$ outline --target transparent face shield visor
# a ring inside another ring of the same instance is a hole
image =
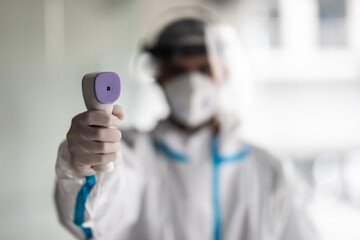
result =
[[[206,9],[195,6],[187,7],[178,7],[167,9],[159,14],[157,18],[152,21],[144,35],[141,50],[133,60],[132,68],[132,72],[137,80],[141,81],[150,82],[154,81],[159,72],[159,65],[165,61],[170,61],[177,58],[181,58],[204,55],[208,56],[210,51],[213,56],[216,51],[209,49],[207,37],[207,31],[216,23],[220,22],[217,17]],[[213,46],[215,45],[209,42]]]
[[[250,92],[243,93],[244,88],[243,85],[248,83],[248,70],[246,58],[239,39],[234,29],[227,25],[222,23],[214,16],[209,16],[208,12],[203,12],[199,13],[193,10],[189,10],[184,13],[172,14],[172,19],[167,19],[167,23],[163,23],[155,27],[152,34],[148,34],[141,52],[134,59],[132,69],[134,79],[139,82],[145,84],[154,84],[161,71],[161,64],[165,61],[171,61],[175,59],[197,56],[206,56],[211,70],[211,75],[217,85],[219,92],[217,96],[219,103],[219,112],[231,112],[237,114],[243,109],[242,104],[243,102],[242,97]],[[167,34],[169,35],[164,34],[168,29],[170,25],[176,25]],[[184,23],[184,19],[190,20]],[[183,21],[182,24],[175,24]]]

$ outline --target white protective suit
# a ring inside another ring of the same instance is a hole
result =
[[[100,173],[94,176],[82,177],[71,168],[69,149],[66,140],[60,145],[56,168],[57,178],[56,195],[57,208],[61,222],[79,239],[136,240],[150,239],[157,240],[236,240],[240,239],[249,240],[308,240],[317,239],[315,234],[304,213],[302,202],[294,194],[292,186],[286,181],[282,165],[279,160],[264,150],[246,143],[238,137],[237,130],[238,124],[230,117],[222,117],[220,132],[215,137],[210,127],[205,127],[190,135],[185,134],[168,121],[161,122],[153,132],[149,133],[123,132],[122,148],[115,170],[109,173]]]

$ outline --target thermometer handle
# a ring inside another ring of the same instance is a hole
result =
[[[115,166],[114,162],[108,162],[108,163],[100,165],[95,165],[91,167],[97,172],[111,172],[115,167]],[[110,106],[106,106],[105,108],[101,109],[95,109],[98,110],[103,110],[107,113],[112,115],[113,105]]]
[[[108,163],[100,165],[95,165],[91,167],[97,172],[108,172],[112,171],[115,167],[114,162],[108,162]],[[109,114],[112,114],[113,106],[113,104],[99,104],[95,106],[93,106],[88,108],[88,110],[100,110],[104,111]]]

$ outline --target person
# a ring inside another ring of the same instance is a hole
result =
[[[221,55],[226,46],[221,46],[212,40],[217,39],[216,22],[194,16],[179,18],[167,24],[158,34],[152,45],[144,47],[144,52],[152,58],[156,67],[156,81],[164,92],[170,107],[170,116],[158,124],[155,129],[147,133],[132,130],[120,132],[117,128],[109,128],[119,125],[124,116],[120,107],[115,105],[113,115],[98,111],[87,111],[74,117],[66,140],[60,144],[56,166],[57,179],[56,184],[56,201],[59,218],[63,225],[79,239],[140,239],[173,240],[210,239],[219,240],[248,239],[280,239],[305,240],[316,239],[316,234],[295,194],[284,170],[284,166],[278,158],[263,149],[245,141],[237,133],[240,126],[237,118],[219,111],[219,90],[229,77],[229,70]],[[113,161],[117,167],[112,171],[104,173],[95,171],[93,166]]]

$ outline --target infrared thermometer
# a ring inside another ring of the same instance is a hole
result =
[[[88,110],[100,110],[104,111],[109,114],[112,114],[113,110],[113,105],[118,99],[120,95],[121,89],[121,84],[120,77],[116,73],[112,72],[97,72],[95,73],[90,73],[85,75],[82,80],[82,91],[84,99],[85,104]],[[112,171],[115,167],[114,162],[110,162],[106,164],[93,166],[93,169],[98,172],[108,172]]]

